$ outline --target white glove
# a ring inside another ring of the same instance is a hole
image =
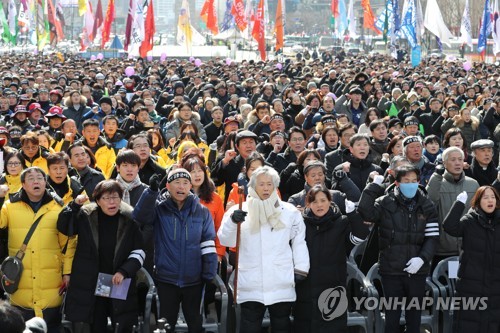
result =
[[[380,185],[382,184],[384,180],[384,176],[380,175],[376,175],[373,180],[373,183]]]
[[[464,192],[459,193],[456,199],[458,201],[462,202],[464,204],[466,203],[468,196],[466,191],[462,191]]]
[[[351,201],[347,199],[345,199],[345,205],[346,213],[348,214],[354,211],[356,207],[354,202]]]
[[[413,257],[407,262],[406,266],[408,266],[403,270],[411,274],[416,274],[422,266],[424,263],[424,261],[419,257]]]

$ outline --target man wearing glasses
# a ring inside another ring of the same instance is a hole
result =
[[[18,289],[10,295],[11,302],[22,312],[25,321],[36,316],[44,319],[47,324],[49,332],[54,332],[61,328],[61,309],[62,297],[59,292],[61,285],[69,283],[76,241],[71,239],[64,254],[61,253],[67,242],[68,238],[57,231],[57,220],[62,207],[46,189],[47,179],[45,172],[37,167],[31,167],[21,172],[22,189],[2,206],[0,221],[0,228],[8,228],[9,250],[9,255],[13,256],[19,250],[28,231],[33,223],[40,218],[39,225],[28,242],[23,261],[24,271],[21,276]]]

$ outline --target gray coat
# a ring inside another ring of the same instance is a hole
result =
[[[335,104],[335,112],[338,114],[346,114],[349,119],[350,122],[353,122],[353,116],[351,108],[351,100],[347,100],[347,96],[343,95],[342,96],[338,98]],[[367,114],[367,108],[364,102],[362,101],[361,100],[360,106],[362,110],[361,114],[360,115],[359,124],[363,124],[365,122],[365,118]]]
[[[440,243],[436,255],[443,256],[451,256],[458,255],[461,239],[456,237],[451,236],[447,233],[443,231],[443,222],[455,201],[458,194],[464,191],[469,195],[464,209],[462,213],[462,216],[470,209],[470,201],[479,186],[478,182],[472,178],[466,176],[463,172],[458,182],[454,180],[453,176],[446,170],[443,176],[436,173],[432,175],[426,189],[428,193],[428,197],[432,200],[437,207],[438,211],[438,218],[440,226]]]

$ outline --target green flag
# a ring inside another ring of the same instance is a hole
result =
[[[421,134],[425,136],[423,124],[419,124],[419,130]]]
[[[13,37],[10,32],[8,23],[6,18],[5,13],[2,2],[0,2],[0,29],[2,29],[2,33],[1,36],[5,43],[11,42]]]
[[[389,110],[389,117],[397,117],[398,113],[398,111],[394,103],[391,103],[391,106]]]

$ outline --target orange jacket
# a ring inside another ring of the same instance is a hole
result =
[[[223,201],[218,194],[214,192],[212,195],[212,201],[209,203],[200,199],[200,203],[206,207],[210,212],[212,216],[214,222],[216,234],[221,224],[222,219],[225,211],[224,210]],[[220,244],[218,237],[216,237],[215,241],[216,251],[219,256],[225,256],[226,248]]]

